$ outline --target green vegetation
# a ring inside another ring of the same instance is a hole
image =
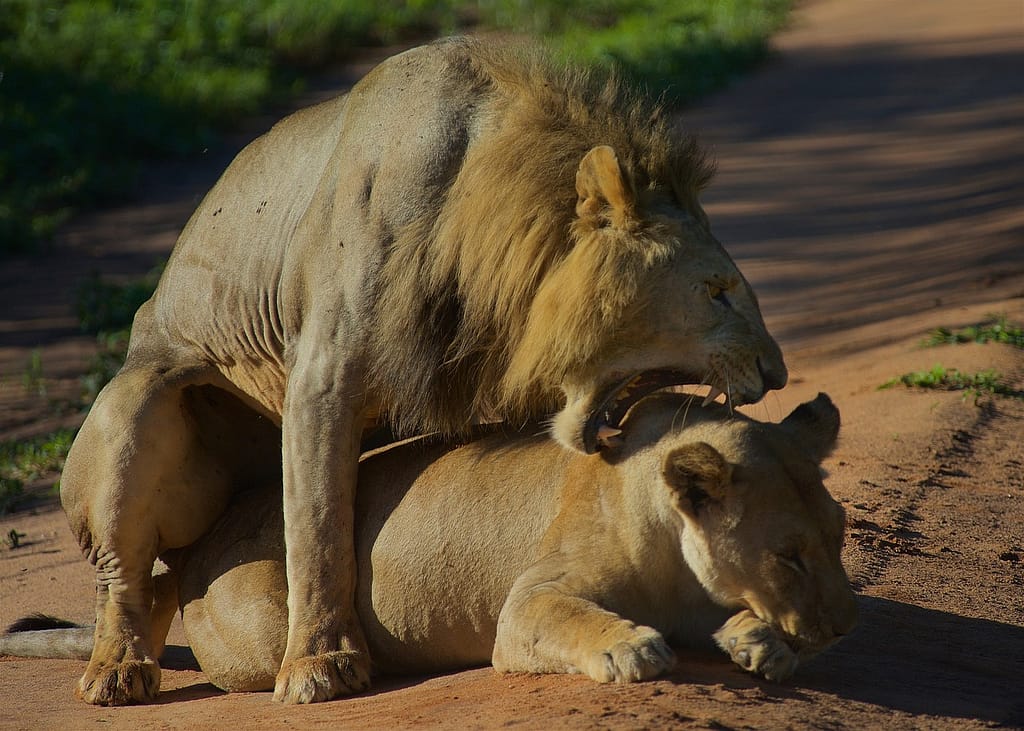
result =
[[[82,330],[97,336],[98,350],[82,379],[83,399],[85,404],[92,404],[102,387],[119,371],[127,352],[131,325],[136,311],[153,293],[163,270],[161,263],[141,279],[122,284],[110,283],[96,274],[85,280],[77,290],[76,309]]]
[[[14,508],[18,502],[24,498],[24,483],[57,473],[61,470],[75,432],[70,429],[61,429],[53,433],[25,440],[0,442],[0,513],[6,512]]]
[[[885,389],[900,385],[911,387],[952,391],[965,391],[965,397],[973,395],[976,401],[981,395],[1001,395],[1016,398],[1024,398],[1024,391],[1015,390],[1002,381],[1000,374],[991,369],[972,374],[964,373],[956,369],[950,369],[937,364],[929,370],[908,373],[884,383],[878,388]]]
[[[82,398],[84,404],[90,404],[94,401],[103,387],[117,374],[124,362],[127,352],[130,330],[124,329],[108,333],[102,333],[97,336],[98,349],[96,354],[91,360],[86,373],[81,376]]]
[[[963,391],[966,397],[973,396],[976,402],[983,395],[997,395],[1024,399],[1024,392],[1013,388],[1003,381],[1000,374],[990,369],[971,374],[936,364],[929,370],[907,373],[883,384],[878,388],[885,389],[900,385],[919,388],[953,391]],[[1024,348],[1024,330],[1019,326],[1010,323],[1005,316],[992,316],[987,321],[957,330],[943,327],[932,331],[922,343],[925,348],[949,344],[996,342],[1018,348]]]
[[[12,528],[5,537],[5,542],[10,550],[14,550],[22,546],[21,539],[26,537],[26,534],[20,532],[16,529]]]
[[[143,161],[162,156],[194,154],[214,142],[217,131],[299,89],[301,75],[352,53],[357,47],[452,32],[475,25],[545,36],[560,53],[594,63],[620,65],[626,74],[682,102],[718,87],[762,57],[770,34],[782,24],[792,0],[678,0],[669,4],[652,0],[407,0],[250,0],[244,3],[217,0],[0,0],[0,138],[17,143],[0,145],[0,254],[33,249],[77,208],[120,200],[129,194]]]
[[[73,404],[73,408],[84,408],[93,402],[101,389],[121,367],[127,350],[130,327],[135,311],[152,294],[162,270],[162,264],[142,279],[122,285],[114,284],[95,276],[84,281],[77,294],[77,309],[82,330],[96,335],[99,348],[87,371],[82,377],[82,402]],[[24,483],[60,472],[76,430],[62,429],[26,440],[0,442],[0,514],[14,509],[25,496]],[[47,395],[40,352],[35,350],[22,377],[26,391],[42,397]]]
[[[547,37],[563,56],[587,63],[620,68],[626,76],[656,92],[665,92],[667,100],[674,103],[688,102],[719,88],[764,57],[769,36],[779,28],[791,5],[790,0],[676,0],[672,2],[657,0],[601,0],[562,2],[551,0],[529,3],[506,0],[502,5],[520,14],[505,27],[523,27],[525,6],[529,6],[536,32]],[[504,17],[500,14],[492,18],[500,23]]]
[[[1010,323],[1005,316],[994,317],[989,321],[954,331],[948,328],[938,328],[932,332],[923,344],[928,347],[949,344],[956,344],[973,342],[980,343],[994,342],[1010,345],[1017,348],[1024,348],[1024,328]]]
[[[93,334],[109,333],[130,328],[136,311],[153,293],[163,270],[163,264],[159,264],[144,277],[125,284],[116,284],[105,280],[95,273],[81,283],[76,294],[76,311],[82,331]]]
[[[34,349],[30,354],[30,358],[22,377],[22,383],[26,392],[42,397],[46,396],[46,386],[43,371],[41,353],[38,349]]]
[[[0,514],[11,511],[24,496],[23,483],[19,480],[11,478],[0,477]]]

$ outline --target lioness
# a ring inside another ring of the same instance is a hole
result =
[[[781,424],[764,424],[717,409],[689,409],[686,396],[659,394],[635,406],[622,445],[601,458],[571,454],[544,437],[495,435],[455,448],[423,442],[396,447],[363,460],[357,502],[358,611],[378,671],[427,673],[493,662],[498,671],[582,672],[597,680],[628,682],[653,677],[674,665],[671,643],[699,644],[713,638],[743,668],[777,681],[791,675],[799,661],[828,646],[854,626],[857,608],[840,560],[845,515],[823,487],[818,464],[836,442],[839,412],[824,395],[795,409]],[[163,579],[156,614],[161,639],[179,601],[189,642],[209,680],[228,691],[270,689],[285,650],[287,617],[283,527],[278,484],[238,500],[215,527],[195,545],[166,555],[172,573]],[[0,651],[36,654],[46,635],[0,638]]]
[[[458,38],[419,48],[387,60],[343,96],[292,115],[243,150],[205,198],[181,234],[154,295],[136,314],[126,365],[98,397],[67,459],[60,495],[73,530],[97,573],[97,620],[94,651],[78,691],[91,704],[151,701],[159,689],[159,668],[151,650],[151,568],[158,553],[194,542],[210,525],[176,520],[181,511],[208,518],[220,514],[238,484],[247,484],[265,467],[263,449],[277,449],[253,414],[280,428],[289,619],[287,644],[274,695],[285,702],[312,702],[368,687],[369,657],[354,611],[353,504],[361,435],[382,419],[402,431],[459,432],[478,419],[515,421],[557,412],[552,431],[565,446],[591,452],[617,438],[618,421],[634,398],[668,383],[704,383],[736,404],[751,402],[786,382],[786,369],[749,286],[711,232],[696,197],[712,173],[698,148],[661,110],[615,85],[551,66],[533,53]]]

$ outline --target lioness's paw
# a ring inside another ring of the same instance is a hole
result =
[[[370,686],[369,657],[364,653],[349,651],[336,651],[286,662],[278,673],[275,685],[274,700],[293,704],[321,702],[343,695],[361,692]]]
[[[599,682],[635,682],[655,677],[675,666],[675,655],[660,633],[648,627],[636,627],[632,633],[632,637],[619,641],[607,648],[593,652],[582,669],[588,675]]]
[[[93,705],[116,706],[138,703],[148,703],[154,701],[158,695],[160,683],[160,668],[156,661],[149,659],[139,661],[105,662],[90,662],[79,683],[75,694],[82,700]]]
[[[798,656],[772,627],[751,612],[745,610],[734,616],[713,635],[716,642],[740,667],[773,681],[781,681],[791,676],[798,666]]]

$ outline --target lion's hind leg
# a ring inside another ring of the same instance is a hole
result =
[[[153,634],[153,565],[159,551],[190,544],[217,518],[227,501],[231,487],[200,438],[195,414],[188,406],[187,386],[200,380],[197,369],[191,373],[146,367],[126,367],[103,389],[72,446],[61,482],[61,500],[73,531],[96,573],[96,628],[92,656],[78,687],[78,695],[90,704],[120,705],[153,701],[159,690],[160,670],[156,657],[164,642]]]

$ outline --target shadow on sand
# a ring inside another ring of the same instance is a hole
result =
[[[889,600],[863,596],[858,599],[861,616],[857,629],[840,643],[801,668],[793,680],[781,685],[761,680],[718,662],[700,667],[698,673],[677,671],[672,680],[685,683],[719,682],[727,688],[760,688],[767,698],[814,701],[808,690],[906,713],[975,720],[1006,727],[1024,727],[1024,695],[1020,681],[1024,674],[1024,627],[965,617]]]

